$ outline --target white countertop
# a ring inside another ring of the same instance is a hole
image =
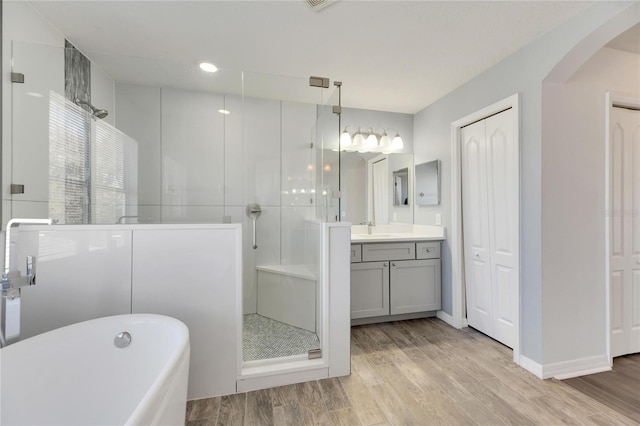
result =
[[[419,241],[440,241],[446,239],[446,232],[445,227],[437,226],[402,224],[393,224],[389,225],[372,226],[372,234],[368,234],[368,227],[365,225],[353,225],[351,233],[351,242],[354,243],[390,242]]]

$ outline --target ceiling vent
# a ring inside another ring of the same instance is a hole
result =
[[[305,0],[309,7],[316,12],[332,4],[338,0]]]

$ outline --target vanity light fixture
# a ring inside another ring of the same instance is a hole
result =
[[[387,134],[386,130],[383,130],[383,134],[380,139],[379,142],[379,147],[382,149],[389,149],[391,146],[391,141],[388,135]]]
[[[365,140],[364,136],[359,128],[353,138],[353,149],[363,149]]]
[[[367,148],[373,148],[378,147],[378,139],[372,128],[369,128],[369,134],[366,140],[366,144],[365,144]]]
[[[396,135],[393,139],[391,143],[391,148],[394,149],[403,149],[403,141],[401,137],[399,135],[397,131],[396,130]]]
[[[349,132],[350,125],[346,125],[340,136],[340,149],[344,151],[373,152],[379,152],[386,153],[403,149],[403,141],[396,129],[379,129],[375,130],[370,126],[366,132],[362,131],[360,127],[353,135]],[[395,136],[392,140],[387,132],[395,131]]]
[[[204,71],[209,73],[213,73],[217,72],[218,68],[213,64],[208,62],[200,62],[199,65],[200,69]]]
[[[218,112],[225,115],[231,114],[229,113],[231,112],[225,109],[219,109]]]
[[[350,133],[346,130],[348,129],[346,128],[350,126],[345,126],[345,128],[340,137],[340,147],[342,148],[346,148],[351,146],[352,144],[352,139]]]

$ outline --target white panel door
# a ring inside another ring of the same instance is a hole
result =
[[[517,312],[516,286],[518,285],[517,233],[515,222],[518,207],[517,190],[518,179],[516,166],[518,161],[513,132],[513,113],[510,109],[486,119],[487,160],[487,173],[488,195],[487,204],[490,221],[489,227],[490,260],[492,281],[493,337],[508,346],[513,347],[516,335],[514,316]]]
[[[513,132],[513,113],[510,109],[461,129],[463,218],[465,273],[467,308],[467,317],[469,325],[510,347],[514,346],[516,337],[515,318],[517,311],[516,287],[518,283],[517,236],[516,219],[518,213],[517,184],[517,154]]]
[[[461,129],[463,219],[464,239],[464,256],[467,308],[467,316],[469,325],[488,335],[493,335],[491,275],[490,262],[489,223],[487,200],[486,124],[483,120]]]
[[[389,186],[388,182],[389,178],[387,158],[377,161],[372,164],[372,198],[373,223],[377,225],[388,224],[389,194]]]
[[[611,328],[611,357],[640,352],[640,112],[614,107],[611,114],[610,163],[610,243]]]

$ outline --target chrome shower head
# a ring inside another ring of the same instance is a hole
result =
[[[75,104],[80,106],[84,105],[88,106],[91,110],[93,116],[99,119],[103,119],[104,118],[108,115],[108,111],[105,109],[99,109],[95,107],[90,103],[86,101],[81,101],[80,99],[76,98],[75,100]]]
[[[94,107],[93,112],[93,116],[97,117],[95,118],[103,119],[108,115],[108,111],[104,109],[95,109]]]

